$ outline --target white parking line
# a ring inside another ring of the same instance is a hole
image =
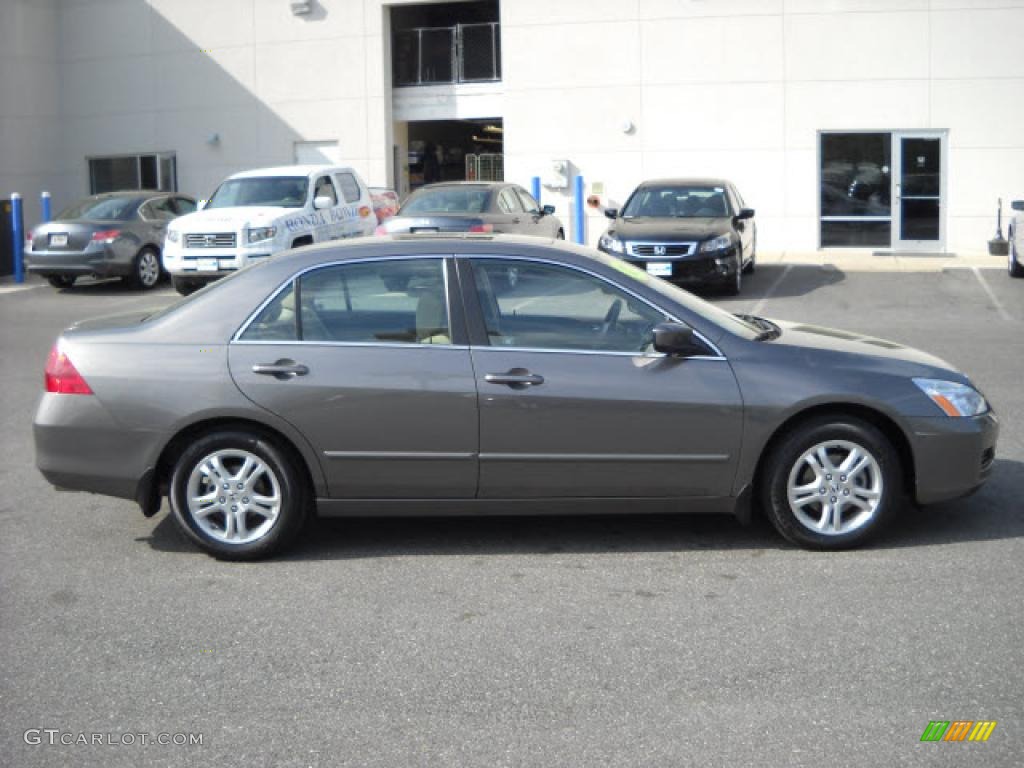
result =
[[[1008,322],[1012,322],[1013,318],[1008,312],[999,300],[993,291],[977,266],[971,268],[985,292],[1001,317]]]
[[[751,310],[750,314],[754,316],[759,316],[768,301],[775,293],[783,281],[792,269],[793,265],[789,263],[782,272],[771,285],[765,294]]]
[[[13,293],[31,290],[44,287],[44,284],[36,284],[20,284],[0,285],[0,294],[4,294]]]

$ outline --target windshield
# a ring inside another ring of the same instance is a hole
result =
[[[415,193],[399,211],[400,215],[410,214],[447,213],[480,214],[487,210],[490,191],[485,188],[443,187],[434,189],[422,189]]]
[[[747,339],[753,339],[759,336],[762,331],[756,325],[718,307],[671,283],[651,275],[631,263],[602,254],[598,254],[601,260],[615,269],[672,301],[699,315],[720,328]]]
[[[630,198],[623,210],[624,217],[720,218],[730,216],[724,187],[677,185],[641,186]]]
[[[309,180],[305,177],[251,177],[229,180],[220,185],[205,208],[216,208],[262,206],[300,208],[305,205]]]
[[[140,198],[112,197],[103,198],[88,198],[69,207],[57,215],[56,220],[70,220],[81,219],[126,221],[133,218],[141,202]]]

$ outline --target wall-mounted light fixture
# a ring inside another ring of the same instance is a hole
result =
[[[221,140],[220,134],[217,132],[213,132],[207,137],[206,142],[209,146],[216,146],[220,144]]]

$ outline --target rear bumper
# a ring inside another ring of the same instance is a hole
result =
[[[995,462],[995,452],[999,429],[998,420],[991,411],[980,416],[968,418],[935,417],[910,419],[912,449],[915,462],[915,498],[919,504],[929,504],[962,497],[976,491],[989,477]]]
[[[33,427],[37,467],[50,484],[66,489],[97,493],[129,499],[137,499],[141,482],[154,462],[159,442],[157,433],[143,430],[128,430],[118,424],[94,396],[43,393],[37,407]]]
[[[132,270],[131,257],[124,258],[112,247],[98,243],[96,247],[91,246],[82,251],[75,252],[63,251],[45,251],[33,250],[25,253],[25,261],[27,272],[45,277],[64,275],[84,276],[88,275],[109,276],[121,276],[130,274]]]

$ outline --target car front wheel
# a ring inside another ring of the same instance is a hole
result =
[[[306,519],[309,502],[303,476],[291,457],[263,436],[242,431],[217,431],[190,443],[175,464],[170,485],[170,501],[174,516],[181,530],[201,548],[217,557],[240,560],[265,557],[281,549],[298,533]]]
[[[852,418],[823,418],[802,425],[783,439],[768,458],[762,480],[762,504],[773,525],[785,538],[803,547],[826,550],[844,549],[861,544],[877,533],[892,515],[901,493],[901,474],[898,456],[887,438],[871,424]]]
[[[172,275],[171,282],[174,289],[177,293],[183,296],[189,295],[197,290],[199,286],[196,281]]]

